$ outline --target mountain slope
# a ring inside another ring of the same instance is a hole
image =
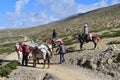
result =
[[[25,29],[16,29],[12,30],[0,31],[0,36],[18,35],[29,35],[44,36],[48,35],[49,36],[54,28],[57,30],[58,34],[69,34],[81,31],[84,25],[85,24],[87,23],[89,27],[90,30],[99,30],[106,29],[111,27],[115,28],[113,27],[119,27],[120,25],[120,4],[118,4],[113,6],[102,8],[88,12],[83,14],[79,14],[75,16],[59,21],[58,21],[44,25],[39,26],[31,28]]]

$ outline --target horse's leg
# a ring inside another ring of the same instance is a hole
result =
[[[50,62],[51,52],[48,50],[46,50],[46,59],[48,63],[48,69],[50,66]]]
[[[83,44],[81,41],[80,46],[80,50],[82,50]]]
[[[46,60],[46,53],[47,52],[43,53],[43,59],[44,63],[43,64],[43,68],[45,68]]]
[[[34,55],[33,62],[33,67],[36,67],[36,58],[37,60],[36,55]]]
[[[54,53],[54,47],[52,47],[52,56]]]
[[[94,48],[93,48],[95,51],[97,44],[97,39],[93,38]]]
[[[50,66],[50,58],[48,56],[48,69]]]
[[[43,68],[45,68],[46,61],[47,60],[43,59],[44,63],[43,64]]]

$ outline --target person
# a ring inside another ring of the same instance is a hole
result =
[[[29,65],[28,64],[28,57],[29,53],[28,49],[28,45],[24,44],[22,47],[22,55],[23,53],[22,62],[22,66],[24,66],[24,62],[25,62],[25,66]]]
[[[52,38],[53,45],[57,44],[56,43],[56,40],[57,34],[55,30],[56,29],[53,29]]]
[[[88,42],[87,41],[88,29],[88,25],[86,24],[85,23],[83,33],[82,37],[84,42]]]
[[[58,46],[59,46],[57,50],[56,49],[56,53],[59,49],[60,59],[60,64],[65,61],[64,55],[66,52],[66,47],[63,42],[58,42]]]

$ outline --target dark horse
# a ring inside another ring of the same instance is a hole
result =
[[[86,35],[86,43],[87,43],[91,41],[94,43],[94,48],[92,49],[96,49],[97,43],[100,42],[100,38],[96,35],[98,34],[90,34]],[[80,48],[82,51],[82,49],[84,42],[83,38],[81,34],[74,34],[73,37],[79,40],[80,44]]]

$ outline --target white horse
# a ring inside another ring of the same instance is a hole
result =
[[[20,62],[21,56],[20,54],[22,53],[19,51],[19,44],[17,42],[15,45],[15,50],[17,54],[18,58],[18,62]]]
[[[44,62],[43,67],[44,68],[45,68],[46,60],[48,61],[48,69],[50,66],[50,60],[51,56],[52,52],[51,54],[52,50],[52,46],[49,44],[44,45],[46,44],[44,44],[40,44],[42,45],[36,46],[34,47],[33,52],[33,64],[34,68],[36,65],[36,61],[38,58],[42,58]]]

